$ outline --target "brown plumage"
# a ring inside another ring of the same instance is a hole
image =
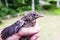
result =
[[[26,22],[25,25],[22,26],[26,27],[34,27],[35,23],[36,23],[36,19],[40,17],[44,17],[40,15],[35,12],[31,12],[29,13],[21,19],[24,20]],[[24,36],[21,36],[23,37],[19,40],[29,40],[30,38],[30,36],[28,35]]]
[[[1,36],[3,40],[5,40],[9,37],[13,35],[13,34],[18,32],[22,27],[34,27],[35,23],[36,23],[36,19],[40,17],[43,17],[35,12],[29,12],[28,14],[24,16],[19,20],[18,20],[13,24],[3,29],[2,33],[1,31]],[[19,39],[21,40],[29,40],[29,37],[31,36],[25,35],[27,36],[21,36],[23,37]],[[7,34],[8,34],[8,35],[7,36]]]

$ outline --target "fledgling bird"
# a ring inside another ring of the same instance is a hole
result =
[[[6,40],[7,38],[11,36],[15,33],[16,33],[20,30],[21,30],[22,27],[33,27],[35,25],[36,21],[37,18],[42,17],[44,17],[40,15],[35,12],[29,12],[28,14],[24,16],[19,20],[18,20],[13,24],[3,29],[2,33],[1,31],[1,36],[2,40]],[[25,40],[26,37],[26,40],[29,40],[29,37],[27,36],[21,36],[23,37],[19,39],[21,40]]]

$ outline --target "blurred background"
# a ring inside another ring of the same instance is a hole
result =
[[[38,40],[60,40],[60,0],[0,0],[0,30],[1,30],[6,27],[14,23],[15,21],[16,23],[16,19],[17,20],[26,13],[30,11],[35,11],[39,13],[40,14],[44,15],[44,17],[43,18],[39,18],[37,21],[40,27],[40,36]]]

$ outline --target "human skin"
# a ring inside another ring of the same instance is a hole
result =
[[[7,40],[18,40],[22,37],[17,35],[17,34],[15,34],[6,39]],[[30,39],[31,40],[37,40],[39,37],[39,33],[35,33],[37,34],[33,34]]]
[[[39,36],[39,33],[35,34],[29,39],[32,40],[38,40]]]
[[[28,28],[22,27],[20,31],[19,29],[19,32],[14,34],[14,35],[11,36],[6,39],[7,40],[19,40],[22,36],[27,35],[32,35],[30,39],[31,40],[37,40],[37,39],[39,36],[39,27],[37,26],[33,26],[35,27],[30,27]]]
[[[38,33],[40,31],[38,27],[30,27],[28,28],[22,28],[17,34],[21,36],[28,35],[32,35]]]

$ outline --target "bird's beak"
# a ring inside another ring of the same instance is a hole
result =
[[[45,16],[39,14],[34,17],[36,18],[43,17]]]
[[[44,16],[39,14],[38,17],[39,18],[40,17],[44,17]]]
[[[43,15],[39,15],[39,17],[45,17]]]

